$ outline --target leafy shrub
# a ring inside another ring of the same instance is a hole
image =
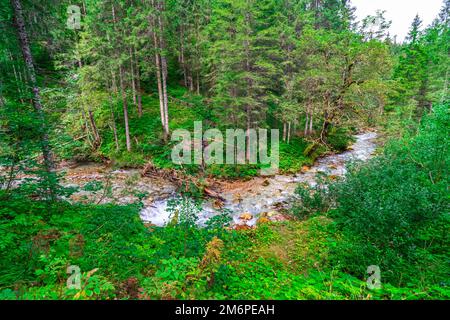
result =
[[[332,147],[333,150],[338,151],[342,151],[340,152],[347,150],[348,147],[354,140],[352,133],[349,129],[338,127],[340,128],[333,127],[330,131],[329,136],[328,134],[327,140],[328,144]]]
[[[448,259],[449,240],[447,231],[449,227],[448,206],[448,192],[450,159],[448,151],[449,143],[449,112],[446,105],[438,108],[425,119],[417,135],[390,144],[383,155],[374,159],[364,166],[352,166],[344,180],[330,186],[330,193],[336,202],[337,208],[332,215],[345,236],[343,241],[336,250],[336,260],[342,262],[346,270],[355,275],[361,275],[369,265],[379,265],[386,279],[398,284],[405,284],[421,277],[432,283],[446,279],[445,272]]]

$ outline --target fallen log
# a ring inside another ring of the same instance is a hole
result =
[[[165,179],[173,183],[181,193],[185,192],[186,193],[190,191],[190,184],[194,185],[197,190],[199,190],[204,197],[215,199],[223,203],[226,200],[216,191],[212,190],[210,186],[205,186],[204,182],[200,182],[198,179],[192,176],[189,176],[180,171],[177,171],[173,169],[159,169],[155,167],[152,163],[148,163],[143,169],[141,173],[141,177],[157,177]]]
[[[204,192],[208,197],[220,200],[221,202],[225,202],[225,199],[217,192],[210,189],[206,187],[203,190]]]

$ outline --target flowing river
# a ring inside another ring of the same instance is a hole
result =
[[[346,169],[346,163],[352,160],[367,161],[373,154],[376,147],[375,140],[378,135],[374,132],[366,132],[355,136],[355,143],[346,151],[340,154],[331,154],[320,159],[310,168],[304,168],[301,173],[290,175],[278,175],[271,177],[258,177],[245,181],[214,181],[215,189],[226,200],[219,204],[213,200],[205,201],[198,216],[198,223],[203,226],[207,220],[219,213],[219,206],[229,210],[235,225],[253,226],[261,216],[274,221],[284,220],[283,211],[288,208],[295,196],[295,191],[299,183],[306,183],[312,186],[316,183],[316,174],[321,173],[331,176],[344,176]],[[106,165],[89,163],[72,165],[68,163],[60,165],[59,172],[64,173],[61,183],[66,187],[75,187],[78,191],[71,195],[70,200],[75,202],[128,204],[140,201],[144,204],[144,209],[139,213],[144,223],[163,226],[171,220],[167,207],[168,200],[177,196],[176,187],[170,182],[160,177],[141,177],[141,171],[136,169],[118,170],[113,170]],[[13,185],[20,184],[27,176],[17,176]]]
[[[316,183],[316,174],[321,173],[336,177],[345,175],[345,164],[352,160],[367,161],[373,154],[376,147],[375,141],[377,134],[372,132],[355,135],[356,141],[349,150],[340,154],[329,155],[318,160],[315,165],[308,170],[294,175],[279,175],[272,177],[259,177],[243,182],[225,182],[220,185],[220,194],[225,200],[223,207],[231,212],[233,220],[236,225],[245,225],[253,226],[261,215],[271,220],[283,220],[283,215],[279,212],[289,207],[299,183],[306,183],[312,186]],[[142,210],[141,215],[142,220],[159,226],[163,226],[170,221],[170,215],[167,209],[168,199],[161,199]],[[210,218],[218,214],[214,201],[210,200],[204,203],[197,222],[202,225]]]

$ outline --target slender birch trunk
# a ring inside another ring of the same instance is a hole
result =
[[[163,94],[164,110],[164,120],[165,134],[168,139],[170,132],[169,127],[168,104],[167,81],[168,72],[167,69],[167,60],[165,54],[166,45],[164,38],[164,22],[162,18],[163,11],[165,10],[165,6],[164,1],[160,1],[158,7],[159,13],[158,18],[160,34],[159,41],[160,39],[160,47],[161,51],[160,55],[161,61],[161,74]]]
[[[154,48],[155,52],[155,62],[157,81],[158,93],[160,105],[160,114],[161,122],[163,129],[163,133],[164,141],[167,142],[168,136],[166,127],[165,122],[165,109],[163,89],[162,80],[161,69],[160,46],[160,42],[158,38],[157,29],[157,19],[155,15],[149,16],[150,24],[153,30],[150,32],[153,39]],[[156,10],[155,2],[152,0],[152,7]]]

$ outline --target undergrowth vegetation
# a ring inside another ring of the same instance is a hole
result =
[[[333,249],[333,265],[342,265],[342,270],[354,275],[360,275],[370,265],[378,265],[382,271],[384,280],[395,285],[404,286],[413,284],[428,292],[429,286],[436,285],[448,294],[449,244],[448,186],[449,182],[448,170],[450,166],[449,147],[450,143],[449,130],[450,116],[448,106],[438,106],[431,114],[424,118],[418,131],[400,140],[391,141],[385,148],[384,153],[363,165],[356,163],[350,165],[346,178],[338,182],[324,181],[312,190],[301,187],[297,190],[301,200],[293,211],[298,216],[305,218],[316,212],[323,212],[334,221],[337,231],[343,236]]]
[[[448,288],[449,228],[447,195],[449,158],[448,151],[449,114],[447,106],[440,106],[424,119],[419,131],[386,146],[384,153],[365,164],[353,163],[344,179],[337,182],[323,176],[313,190],[300,185],[298,189],[299,201],[291,211],[294,220],[276,223],[261,221],[255,229],[237,230],[230,228],[230,215],[225,211],[210,220],[204,228],[196,225],[200,204],[186,198],[176,199],[169,204],[171,222],[164,228],[143,224],[139,217],[140,203],[128,206],[72,204],[62,200],[36,199],[40,185],[31,178],[15,189],[2,190],[0,194],[0,252],[0,298],[5,299],[449,299],[450,293]],[[372,265],[380,266],[382,289],[371,290],[367,284],[367,268]],[[81,289],[71,288],[66,285],[74,266],[81,271]],[[60,188],[59,196],[66,196],[75,190]],[[99,189],[97,185],[88,185],[89,189]]]

